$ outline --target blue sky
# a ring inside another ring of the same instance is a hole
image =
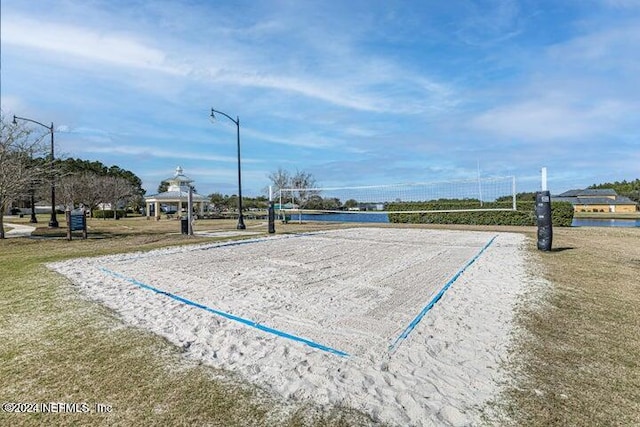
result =
[[[640,178],[640,0],[365,1],[255,0],[250,1],[74,0],[3,0],[1,14],[1,102],[3,112],[57,125],[56,148],[59,154],[121,166],[137,174],[150,195],[180,164],[202,194],[237,192],[236,125],[222,116],[214,124],[208,119],[212,107],[240,119],[244,195],[257,195],[268,183],[267,175],[278,168],[311,172],[322,186],[366,185],[467,179],[482,176],[515,175],[519,192],[540,189],[540,167],[548,167],[550,189],[556,193],[606,181]]]

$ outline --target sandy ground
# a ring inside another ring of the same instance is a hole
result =
[[[233,243],[193,246],[106,257],[78,259],[48,265],[71,279],[86,295],[116,310],[126,322],[155,332],[184,348],[189,356],[233,372],[290,400],[346,405],[370,414],[374,419],[398,425],[473,425],[479,423],[482,404],[495,396],[506,377],[500,366],[507,356],[515,303],[537,281],[525,272],[524,236],[516,234],[437,230],[359,228],[291,236],[277,236]],[[416,325],[416,318],[448,283],[450,288]]]

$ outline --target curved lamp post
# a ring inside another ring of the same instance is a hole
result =
[[[210,117],[215,120],[215,113],[221,114],[226,117],[230,120],[236,125],[237,129],[237,153],[238,175],[238,214],[239,212],[238,220],[237,229],[246,229],[244,222],[242,208],[242,201],[241,178],[241,172],[240,149],[240,122],[238,117],[234,120],[232,117],[225,113],[212,108]]]
[[[50,161],[51,183],[51,215],[49,225],[50,228],[58,228],[59,224],[56,217],[55,203],[55,188],[54,165],[54,126],[53,122],[48,126],[32,119],[21,117],[14,115],[13,118],[13,124],[17,125],[17,120],[21,120],[33,123],[41,126],[48,129],[50,133],[51,138],[50,149]],[[32,204],[32,211],[34,211],[34,208]]]

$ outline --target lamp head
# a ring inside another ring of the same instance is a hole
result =
[[[213,108],[211,109],[211,113],[210,117],[213,122],[216,119]]]
[[[15,125],[19,124],[17,122],[17,121],[16,117],[14,114],[12,124]]]

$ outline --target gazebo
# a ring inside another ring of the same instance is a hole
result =
[[[183,169],[178,166],[173,177],[163,180],[169,183],[168,191],[145,197],[146,211],[147,218],[151,217],[151,204],[154,208],[153,211],[156,218],[159,218],[161,205],[176,206],[176,211],[179,216],[183,208],[188,208],[188,202],[189,190],[193,181],[183,173]],[[207,197],[193,192],[192,197],[193,204],[197,209],[201,216],[204,215],[204,210],[205,206],[209,201]]]

